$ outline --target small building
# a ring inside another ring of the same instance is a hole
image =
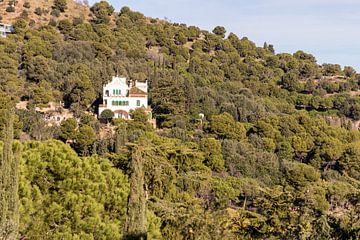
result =
[[[149,119],[152,119],[152,111],[148,104],[148,88],[147,81],[143,82],[139,81],[130,81],[123,77],[114,76],[110,83],[106,84],[103,88],[103,103],[99,107],[99,112],[98,110],[99,117],[104,110],[108,109],[114,112],[114,118],[130,119],[130,111],[139,108],[144,108],[146,113],[148,113]]]
[[[0,23],[0,37],[6,38],[8,36],[6,35],[14,32],[14,30],[13,26],[8,24]]]

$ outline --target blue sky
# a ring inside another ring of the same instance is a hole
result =
[[[201,27],[206,30],[211,30],[218,25],[224,26],[228,33],[233,32],[241,37],[246,36],[257,44],[261,46],[265,41],[274,45],[277,53],[282,52],[292,53],[300,49],[315,55],[319,63],[338,63],[344,66],[350,65],[360,71],[360,0],[247,0],[148,0],[109,0],[118,12],[122,6],[128,6],[132,9],[143,13],[147,16],[164,19],[165,17],[174,22],[184,23]]]

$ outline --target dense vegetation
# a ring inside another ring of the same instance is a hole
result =
[[[271,43],[259,48],[245,36],[241,38],[232,33],[227,36],[225,28],[217,25],[212,33],[190,26],[148,18],[124,6],[118,14],[106,1],[91,6],[92,20],[88,22],[80,18],[58,20],[55,14],[48,24],[35,29],[23,15],[14,24],[16,33],[0,41],[0,98],[1,153],[1,207],[3,214],[0,219],[1,234],[18,232],[20,236],[30,239],[99,239],[140,238],[147,234],[149,239],[360,239],[360,133],[352,128],[352,123],[360,118],[360,101],[357,96],[360,77],[353,68],[330,64],[318,65],[314,56],[302,51],[291,54],[276,54]],[[101,122],[93,116],[100,101],[102,85],[110,80],[115,73],[137,80],[150,80],[150,101],[158,126],[156,130],[149,125],[141,109],[132,113],[134,121],[111,120],[111,115]],[[60,126],[49,125],[37,109],[46,107],[51,102],[61,102],[74,114],[74,118],[62,122]],[[66,8],[66,1],[54,1],[54,11],[61,15]],[[27,101],[27,109],[17,109],[14,114],[14,105],[20,101]],[[328,119],[343,119],[341,126],[330,125]],[[9,208],[9,204],[18,203],[18,208]],[[10,226],[4,224],[10,220],[15,223]]]

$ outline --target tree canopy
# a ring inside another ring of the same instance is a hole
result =
[[[118,14],[106,0],[93,5],[86,16],[74,19],[66,7],[70,1],[55,1],[51,17],[44,12],[42,16],[49,24],[39,24],[23,15],[14,22],[15,32],[0,40],[0,176],[2,189],[7,189],[8,196],[1,191],[1,227],[25,239],[116,239],[136,237],[158,239],[359,239],[360,213],[360,162],[358,121],[360,117],[359,83],[360,75],[352,68],[330,63],[319,65],[313,55],[300,50],[294,53],[275,53],[274,46],[269,44],[260,47],[246,37],[230,33],[226,36],[226,28],[219,26],[209,33],[196,27],[147,17],[124,6]],[[147,80],[149,84],[149,102],[153,113],[148,115],[144,109],[134,109],[131,120],[113,119],[115,113],[106,110],[101,115],[105,122],[96,117],[102,97],[102,86],[110,81],[113,75],[121,75],[131,80]],[[49,117],[53,113],[65,115],[65,120],[55,124]],[[151,114],[156,120],[156,130],[148,121]],[[19,203],[19,208],[9,208],[9,203]]]

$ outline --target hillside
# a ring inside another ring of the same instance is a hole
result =
[[[0,40],[0,183],[0,238],[8,234],[24,239],[157,239],[360,239],[360,132],[357,128],[360,118],[360,75],[352,67],[335,64],[318,64],[315,56],[300,50],[294,53],[276,53],[276,47],[266,43],[258,47],[249,38],[231,33],[227,35],[225,27],[217,26],[211,32],[192,26],[149,18],[124,6],[118,14],[105,0],[83,11],[89,16],[84,22],[69,14],[75,7],[73,2],[67,1],[67,10],[56,19],[43,19],[36,25],[26,16],[19,16],[14,22],[15,32]],[[102,101],[103,86],[116,75],[149,83],[149,101],[158,125],[155,130],[148,122],[148,116],[142,107],[131,112],[131,120],[113,119],[113,115],[97,118],[97,110]],[[57,124],[50,124],[47,118],[49,112],[68,116]],[[5,15],[4,21],[12,22],[15,16]]]
[[[29,22],[35,21],[36,25],[47,24],[50,19],[63,19],[67,18],[71,19],[76,18],[81,18],[88,19],[90,14],[89,7],[84,3],[80,1],[79,2],[71,0],[67,0],[67,9],[62,13],[58,16],[51,14],[54,1],[52,0],[16,0],[14,5],[11,1],[4,1],[0,2],[0,15],[2,18],[2,22],[9,24],[13,23],[16,18],[20,17],[25,10]],[[12,12],[7,11],[8,6],[14,6],[14,11]],[[42,15],[36,14],[36,9],[41,9]]]

